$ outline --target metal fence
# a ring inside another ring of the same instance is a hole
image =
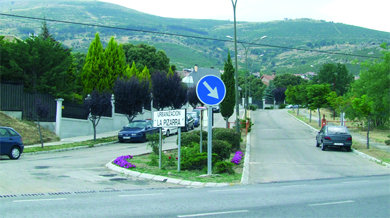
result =
[[[39,102],[47,107],[48,111],[47,117],[43,118],[40,118],[40,121],[47,122],[55,122],[56,116],[56,103],[55,99],[51,95],[45,94],[35,93],[31,93],[25,92],[22,84],[18,84],[0,83],[0,110],[5,111],[22,111],[22,119],[27,120],[37,120],[37,103]]]

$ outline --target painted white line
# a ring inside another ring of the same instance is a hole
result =
[[[220,215],[227,214],[242,213],[246,213],[250,211],[247,210],[239,210],[235,211],[229,211],[219,212],[203,213],[195,214],[183,215],[179,215],[176,217],[190,217],[207,216]]]
[[[322,206],[331,205],[344,204],[348,203],[352,203],[356,202],[352,200],[348,200],[346,201],[331,202],[321,203],[313,204],[309,204],[309,206]]]
[[[280,187],[285,188],[298,187],[303,187],[308,185],[304,184],[301,184],[299,185],[285,185]]]
[[[216,190],[211,190],[208,192],[230,192],[239,191],[243,191],[247,189],[244,188],[239,188],[235,189],[230,189]]]
[[[20,200],[16,200],[12,201],[15,203],[26,202],[32,202],[47,201],[55,201],[66,200],[66,198],[56,198],[52,199],[36,199]]]
[[[371,181],[365,180],[359,180],[357,181],[348,181],[342,182],[343,184],[358,183],[366,183]]]
[[[154,193],[150,194],[137,194],[123,195],[119,195],[119,197],[136,197],[149,196],[153,196],[162,195],[162,193]]]

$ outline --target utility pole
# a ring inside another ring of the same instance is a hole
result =
[[[234,16],[234,38],[235,56],[235,85],[236,109],[236,129],[237,133],[240,133],[239,112],[239,102],[238,83],[238,68],[237,49],[237,40],[236,21],[236,10],[237,0],[231,0],[233,6]]]

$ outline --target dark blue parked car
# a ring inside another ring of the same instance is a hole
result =
[[[137,141],[142,142],[146,141],[146,137],[149,133],[150,134],[158,133],[158,128],[153,127],[152,125],[152,121],[150,120],[136,120],[131,122],[121,130],[118,134],[118,138],[119,142],[132,141]]]
[[[13,129],[9,127],[0,127],[0,155],[7,155],[12,159],[18,159],[21,155],[23,151],[24,148],[21,135]]]
[[[191,115],[194,120],[194,126],[197,127],[200,125],[200,118],[197,112],[186,112],[190,115]]]

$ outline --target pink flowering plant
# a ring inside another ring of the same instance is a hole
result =
[[[127,161],[133,158],[133,156],[129,155],[125,155],[127,156],[121,156],[116,158],[113,162],[115,164],[119,166],[127,169],[132,168],[136,168],[136,166]]]
[[[243,156],[243,152],[241,151],[237,151],[231,161],[233,163],[237,165],[239,165]]]

